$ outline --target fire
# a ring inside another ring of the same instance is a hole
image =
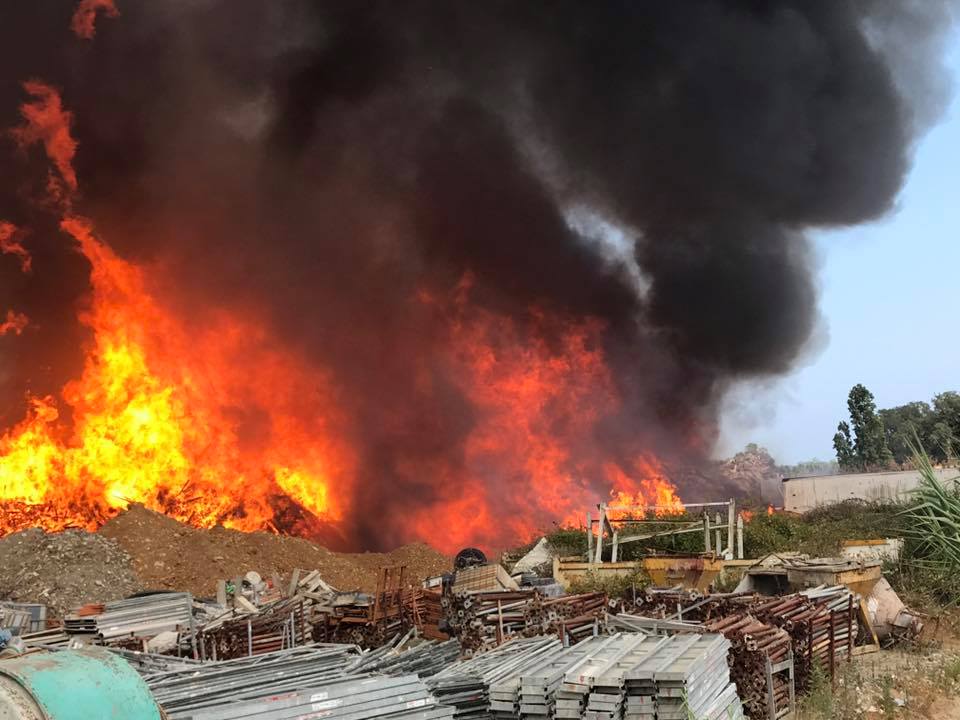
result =
[[[72,18],[71,29],[80,38],[89,40],[94,38],[96,30],[96,20],[98,12],[102,12],[105,17],[115,18],[119,16],[119,12],[115,5],[113,0],[81,0]]]
[[[29,321],[26,315],[9,310],[8,309],[5,320],[0,321],[0,337],[10,332],[20,336]]]
[[[676,487],[666,476],[662,467],[655,457],[646,454],[636,459],[633,464],[633,472],[628,475],[621,466],[609,462],[605,467],[607,477],[613,488],[607,515],[609,519],[614,520],[635,516],[640,508],[649,508],[657,516],[684,514],[684,505],[678,496]]]
[[[748,510],[741,510],[740,513],[745,523],[749,523],[753,519],[755,515],[754,511]]]
[[[0,437],[0,534],[39,524],[48,529],[76,526],[93,529],[134,501],[201,528],[220,524],[242,530],[265,530],[331,537],[348,522],[359,466],[352,420],[340,404],[336,383],[325,368],[282,345],[256,307],[175,309],[176,287],[160,268],[131,262],[117,255],[95,232],[92,223],[72,213],[78,181],[72,165],[77,145],[70,132],[72,118],[53,87],[35,80],[24,86],[31,100],[20,109],[25,123],[13,133],[23,149],[41,144],[53,167],[48,184],[56,208],[64,214],[60,227],[90,265],[90,295],[78,318],[91,331],[82,371],[57,397],[30,397],[26,419]],[[567,317],[531,307],[523,317],[506,317],[470,303],[471,280],[468,276],[449,298],[424,292],[413,301],[428,305],[448,320],[449,334],[438,359],[470,407],[471,419],[459,456],[445,451],[399,468],[412,482],[428,477],[423,498],[404,514],[404,539],[423,539],[447,551],[482,543],[500,547],[528,539],[555,521],[580,522],[582,513],[612,489],[614,503],[657,504],[665,512],[682,511],[682,504],[656,458],[634,448],[604,447],[597,425],[621,409],[603,347],[604,324],[592,318]],[[5,224],[6,251],[30,259]]]
[[[482,541],[497,547],[530,539],[553,523],[580,524],[584,513],[611,490],[614,498],[651,501],[682,513],[682,504],[654,456],[641,455],[622,466],[610,460],[596,440],[597,423],[619,410],[619,401],[602,347],[603,325],[595,320],[552,317],[533,307],[526,318],[505,318],[469,305],[472,278],[466,277],[450,302],[455,309],[451,318],[450,359],[461,388],[478,414],[478,421],[467,440],[463,467],[458,474],[446,467],[439,472],[450,477],[450,494],[438,502],[459,522],[442,530],[449,548]],[[418,535],[435,541],[437,530],[436,510],[432,506],[414,519]],[[444,301],[424,294],[423,301],[444,305]]]
[[[78,189],[78,182],[72,163],[78,146],[71,134],[72,115],[64,109],[59,92],[48,84],[37,80],[32,80],[24,83],[23,87],[32,100],[20,106],[23,125],[11,131],[13,138],[21,148],[25,149],[36,143],[41,143],[58,174],[49,173],[47,186],[51,199],[64,206]]]
[[[19,260],[22,272],[27,273],[31,272],[32,262],[31,256],[17,236],[18,234],[18,228],[9,222],[0,221],[0,254],[9,254],[15,256]]]
[[[292,358],[269,349],[269,337],[261,328],[223,317],[197,336],[183,330],[147,292],[142,270],[121,259],[93,236],[90,226],[73,217],[62,223],[92,266],[93,297],[82,319],[93,331],[93,341],[81,377],[64,388],[62,396],[75,421],[70,432],[59,423],[59,411],[53,398],[33,398],[30,416],[0,440],[0,499],[38,506],[40,511],[72,519],[72,524],[92,528],[133,501],[206,528],[217,523],[243,530],[272,529],[290,522],[277,516],[286,508],[277,498],[289,497],[322,521],[337,521],[343,508],[328,488],[336,480],[344,488],[351,462],[349,451],[326,433],[322,420],[304,426],[300,406],[316,404],[317,373],[305,374]],[[263,444],[245,445],[238,441],[239,429],[229,404],[246,394],[267,413]],[[255,379],[229,367],[229,358],[245,354],[254,359],[262,374]],[[288,392],[276,396],[274,388],[259,390],[260,383],[288,375]],[[23,525],[5,520],[0,528],[8,532]]]

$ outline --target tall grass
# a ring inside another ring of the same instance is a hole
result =
[[[921,476],[920,483],[911,493],[912,502],[901,513],[904,517],[903,531],[907,542],[904,563],[912,571],[916,582],[925,586],[943,601],[953,604],[960,600],[960,486],[957,477],[944,485],[939,481],[927,454],[915,443],[914,448],[914,463]]]

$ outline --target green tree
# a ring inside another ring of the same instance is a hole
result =
[[[838,430],[833,439],[833,443],[835,450],[838,464],[841,470],[846,471],[855,470],[857,467],[857,462],[849,427],[848,423],[841,421],[838,425]]]
[[[865,470],[883,467],[892,464],[893,457],[887,445],[883,423],[877,412],[874,397],[866,387],[858,383],[850,391],[848,396],[849,426],[844,422],[840,423],[834,442],[838,463],[846,469],[856,469]]]
[[[960,442],[960,393],[953,391],[948,391],[936,395],[933,399],[933,421],[928,442],[929,446],[927,449],[932,458],[942,461],[954,458]]]
[[[931,453],[928,444],[934,416],[931,406],[925,402],[912,402],[897,407],[879,410],[879,415],[883,425],[887,445],[893,456],[894,461],[901,465],[913,459],[911,444],[915,442],[915,438],[919,438],[922,445],[933,457],[936,453]]]

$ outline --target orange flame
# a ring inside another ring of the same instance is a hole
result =
[[[33,80],[24,83],[24,89],[33,100],[20,106],[20,113],[25,123],[11,132],[20,147],[24,149],[36,143],[42,143],[48,157],[60,176],[49,175],[48,187],[54,199],[66,202],[68,196],[76,192],[78,187],[76,175],[72,163],[78,146],[71,134],[72,114],[64,109],[59,92],[42,81]]]
[[[64,387],[60,399],[31,397],[27,418],[0,438],[0,533],[38,524],[49,529],[76,526],[94,528],[133,501],[202,528],[220,524],[243,530],[269,529],[316,535],[344,522],[358,473],[358,460],[347,438],[350,425],[339,405],[335,386],[325,368],[281,347],[254,309],[194,309],[188,317],[178,315],[160,299],[170,297],[163,272],[123,260],[95,235],[89,222],[68,213],[77,185],[72,163],[77,146],[70,134],[71,116],[52,87],[35,81],[24,86],[34,100],[20,109],[26,123],[14,133],[24,147],[41,141],[57,174],[51,187],[67,214],[61,225],[91,266],[91,294],[79,318],[92,333],[81,376]],[[420,302],[437,304],[450,320],[445,362],[476,417],[458,460],[405,460],[409,478],[430,477],[429,496],[409,513],[408,538],[424,539],[445,550],[481,543],[502,547],[527,538],[557,519],[573,520],[612,488],[616,502],[654,504],[683,511],[675,490],[655,458],[640,453],[629,463],[612,462],[598,440],[597,423],[619,411],[620,403],[603,353],[603,324],[593,319],[563,318],[532,309],[526,318],[506,318],[467,303],[471,281],[467,277],[452,298],[439,302],[422,292]],[[70,425],[60,420],[60,405],[69,407]]]
[[[96,20],[98,12],[102,12],[104,16],[111,18],[119,17],[119,12],[115,5],[113,0],[81,0],[72,18],[71,29],[80,38],[89,40],[94,38],[96,30]]]
[[[440,484],[449,494],[435,500],[445,513],[430,505],[413,517],[416,534],[450,549],[480,542],[499,548],[527,540],[553,523],[579,525],[585,512],[613,487],[615,491],[683,510],[674,488],[652,457],[640,457],[626,470],[607,460],[595,437],[597,422],[618,410],[619,402],[602,347],[603,324],[596,320],[556,318],[532,308],[527,318],[506,318],[472,306],[467,301],[473,280],[465,278],[452,302],[456,310],[451,322],[451,358],[461,389],[479,416],[467,440],[463,468],[417,468],[450,479]],[[439,302],[424,292],[420,300],[430,303]]]
[[[117,256],[94,237],[88,224],[70,217],[62,222],[92,265],[92,299],[81,320],[95,331],[82,376],[64,388],[63,397],[72,410],[74,425],[71,433],[57,423],[59,414],[53,398],[33,399],[31,415],[0,440],[0,500],[39,506],[42,514],[71,518],[72,524],[93,527],[134,500],[198,526],[224,525],[248,531],[292,524],[279,516],[288,509],[280,499],[289,497],[323,521],[336,521],[342,509],[330,486],[349,487],[351,460],[349,451],[329,435],[325,422],[336,415],[319,373],[305,374],[292,358],[269,349],[271,338],[258,327],[222,316],[197,335],[183,331],[147,293],[142,272]],[[233,398],[246,397],[266,413],[262,428],[264,443],[240,444],[238,420],[231,416]],[[255,379],[230,368],[229,358],[246,354],[260,371]],[[304,424],[302,406],[331,403],[322,420]],[[0,531],[19,529],[7,519],[0,521]],[[26,517],[24,524],[36,523],[37,517]]]
[[[773,505],[768,505],[767,508],[767,515],[771,517],[774,513],[774,509]]]
[[[28,324],[29,321],[26,315],[9,310],[6,312],[6,319],[0,323],[0,337],[11,332],[19,336]]]
[[[0,254],[8,254],[13,255],[19,259],[22,272],[27,273],[31,271],[32,260],[30,254],[23,245],[17,238],[18,228],[9,222],[0,221]]]
[[[650,455],[639,456],[634,462],[631,474],[627,474],[621,466],[611,463],[605,466],[607,477],[612,486],[610,506],[607,513],[608,519],[615,520],[635,516],[640,508],[650,508],[655,516],[684,514],[684,505],[678,496],[676,486],[667,478],[659,461]]]
[[[745,523],[749,523],[753,519],[755,515],[754,511],[748,510],[740,510],[740,514],[743,519]]]

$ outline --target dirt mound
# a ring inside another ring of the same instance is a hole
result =
[[[319,570],[325,581],[341,589],[375,590],[379,568],[390,565],[406,565],[411,586],[419,583],[421,579],[451,569],[451,559],[423,544],[408,545],[389,553],[344,554],[332,552],[303,539],[261,532],[245,533],[219,527],[208,530],[196,529],[140,506],[135,504],[100,528],[99,535],[116,541],[132,558],[133,567],[144,586],[150,589],[188,590],[198,597],[211,596],[215,593],[217,579],[229,579],[254,569],[267,579],[277,572],[285,582],[295,569]]]
[[[129,555],[114,540],[84,531],[72,530],[50,534],[38,529],[30,529],[0,538],[0,598],[23,602],[39,602],[47,605],[50,616],[62,617],[65,613],[87,602],[101,602],[123,598],[141,589]]]

